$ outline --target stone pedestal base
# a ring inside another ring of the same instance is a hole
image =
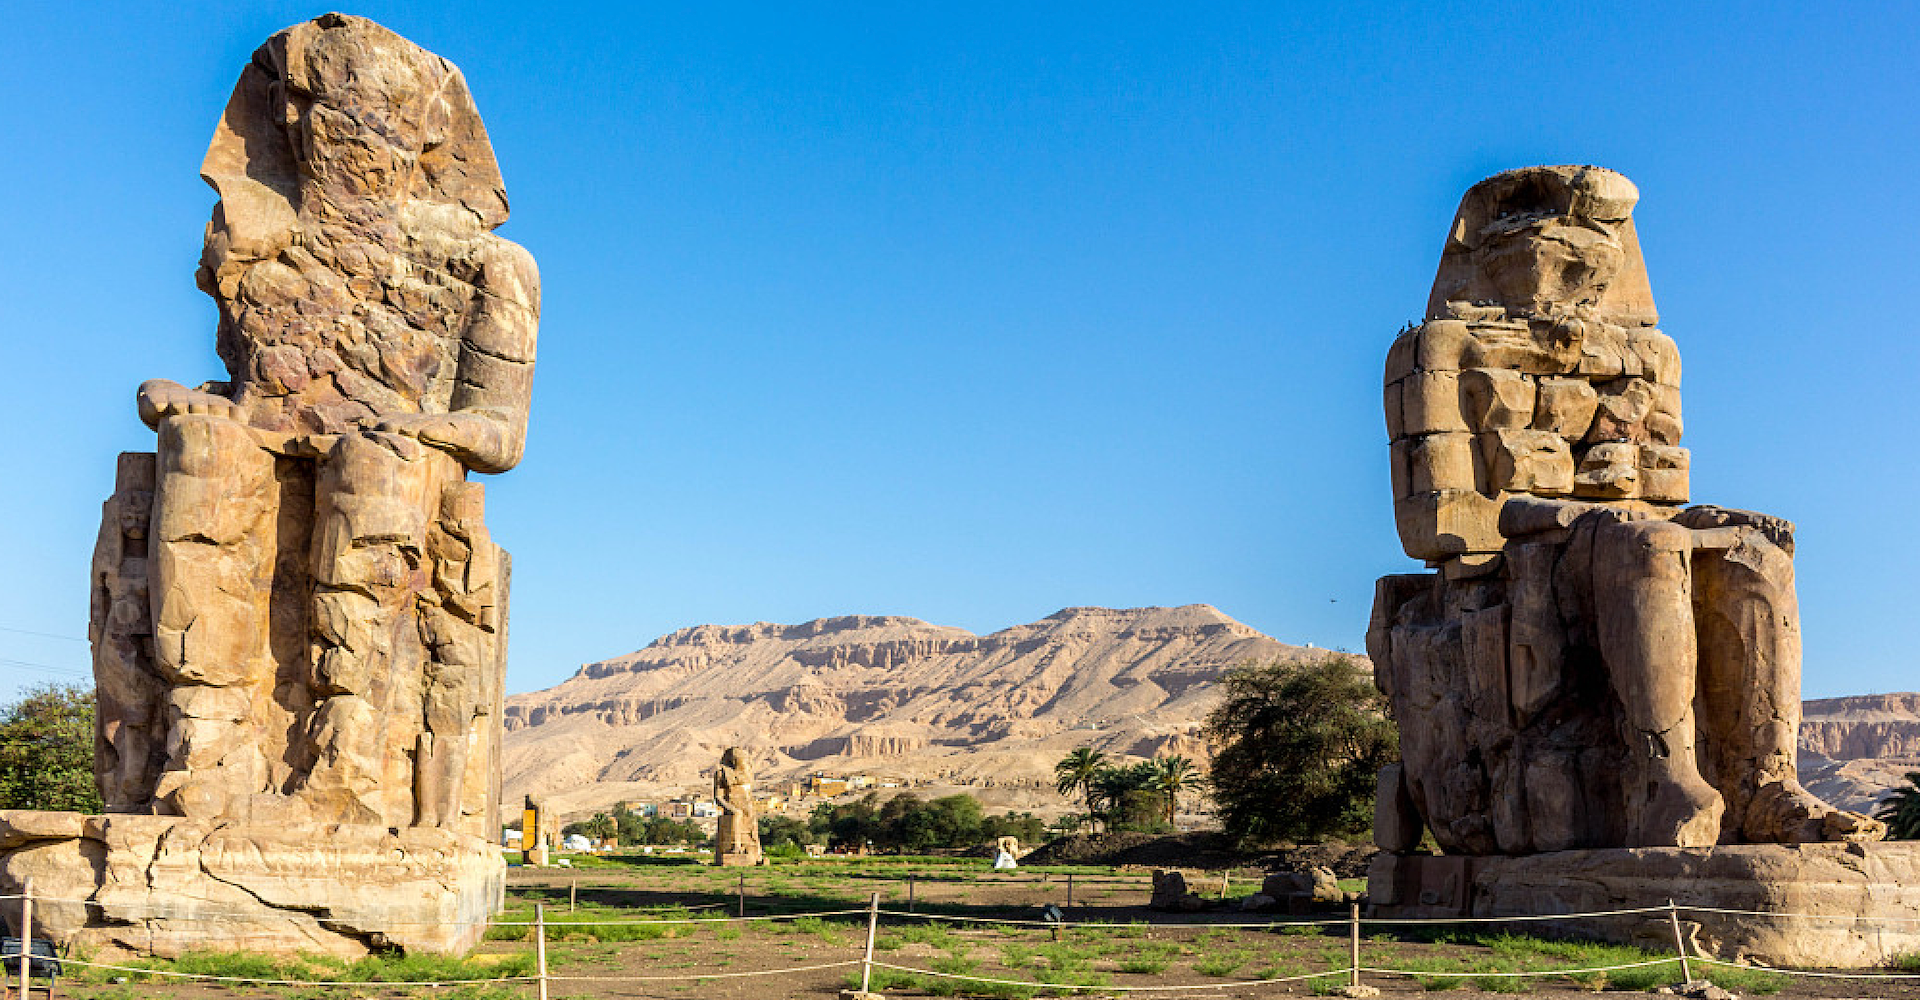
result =
[[[1566,851],[1516,857],[1376,856],[1369,874],[1369,914],[1381,918],[1540,915],[1680,904],[1683,931],[1701,952],[1729,961],[1745,958],[1776,966],[1854,968],[1884,965],[1899,954],[1920,952],[1920,841],[1858,844],[1763,845]],[[1671,952],[1674,938],[1665,913],[1520,923],[1512,928],[1529,933],[1586,937]],[[1688,906],[1760,911],[1760,915],[1689,912]]]
[[[723,867],[749,867],[758,866],[764,863],[764,856],[758,852],[752,853],[724,853],[716,855],[714,864]]]
[[[171,958],[191,950],[242,950],[284,954],[312,951],[354,959],[378,948],[449,954],[465,953],[481,939],[488,921],[504,904],[505,869],[499,849],[481,838],[435,829],[330,825],[304,829],[208,823],[175,817],[0,811],[0,893],[19,893],[31,878],[36,900],[33,928],[62,947],[78,945],[104,956],[148,955]],[[0,907],[10,926],[19,920],[16,905]]]

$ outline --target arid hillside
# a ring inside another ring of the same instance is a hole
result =
[[[1163,751],[1204,755],[1198,731],[1221,674],[1240,663],[1331,655],[1274,640],[1206,605],[1140,609],[1068,608],[1038,622],[983,635],[903,617],[849,616],[789,625],[703,626],[672,632],[632,654],[586,665],[560,686],[509,698],[506,711],[506,802],[537,793],[559,814],[591,811],[621,799],[653,799],[702,787],[724,747],[747,746],[756,756],[763,784],[816,771],[894,776],[915,783],[966,787],[994,808],[1037,808],[1056,813],[1065,805],[1052,791],[1051,765],[1076,745],[1144,757]]]
[[[504,765],[507,804],[536,793],[560,816],[580,816],[622,800],[648,801],[700,791],[725,747],[746,746],[755,755],[763,786],[815,772],[893,777],[933,795],[964,788],[994,809],[1031,809],[1052,816],[1069,807],[1052,789],[1051,765],[1075,746],[1091,745],[1111,755],[1207,754],[1198,732],[1224,672],[1241,663],[1332,655],[1328,651],[1284,644],[1201,604],[1174,608],[1068,608],[1038,622],[983,635],[903,617],[847,616],[789,625],[699,626],[664,635],[636,653],[588,664],[556,687],[508,698]],[[1802,729],[1802,777],[1816,792],[1852,808],[1868,808],[1908,771],[1920,770],[1920,693],[1809,700]]]

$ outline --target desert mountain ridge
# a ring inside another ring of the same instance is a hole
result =
[[[592,811],[622,799],[646,799],[700,789],[724,748],[739,744],[754,753],[762,784],[819,771],[896,777],[910,784],[966,787],[994,808],[1032,808],[1058,813],[1067,805],[1052,791],[1051,765],[1075,746],[1091,745],[1111,755],[1206,754],[1200,723],[1217,698],[1214,686],[1226,671],[1243,663],[1344,655],[1275,640],[1205,605],[1127,609],[1072,607],[1035,622],[983,635],[900,616],[843,616],[790,625],[697,626],[668,633],[634,653],[585,665],[560,685],[507,699],[504,766],[507,803],[529,793],[544,797],[555,814]]]
[[[1205,759],[1202,721],[1219,699],[1218,681],[1241,663],[1346,655],[1370,670],[1366,657],[1280,642],[1204,604],[1165,608],[1066,608],[1041,620],[983,635],[902,616],[848,615],[793,624],[700,625],[667,633],[636,652],[586,664],[560,685],[507,698],[503,769],[507,804],[533,793],[561,818],[587,815],[621,800],[653,801],[703,790],[722,750],[738,744],[754,754],[762,787],[815,772],[886,777],[937,794],[964,788],[994,809],[1017,808],[1054,816],[1071,808],[1053,789],[1052,765],[1075,746],[1091,746],[1117,757],[1179,753]],[[1808,700],[1801,732],[1803,781],[1838,804],[1865,808],[1920,765],[1920,693]]]

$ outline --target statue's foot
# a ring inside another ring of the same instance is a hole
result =
[[[1872,842],[1885,839],[1888,830],[1884,823],[1859,813],[1838,809],[1828,804],[1791,779],[1762,785],[1747,809],[1742,831],[1748,841],[1758,843]]]
[[[1710,847],[1718,841],[1725,805],[1724,798],[1696,774],[1683,776],[1668,776],[1659,784],[1659,791],[1644,805],[1644,813],[1631,824],[1638,832],[1634,846],[1651,847]]]

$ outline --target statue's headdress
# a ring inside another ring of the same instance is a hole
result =
[[[461,73],[450,63],[366,18],[330,13],[280,31],[259,48],[237,82],[202,165],[202,176],[219,194],[229,218],[241,211],[253,217],[285,215],[290,228],[300,205],[302,169],[290,128],[288,109],[293,101],[311,101],[357,122],[361,132],[395,147],[408,170],[398,194],[405,200],[465,208],[485,231],[500,225],[508,217],[508,202],[492,147]]]
[[[1529,227],[1611,256],[1612,274],[1593,306],[1596,317],[1628,327],[1653,326],[1658,321],[1631,213],[1638,199],[1637,188],[1624,176],[1603,168],[1588,166],[1537,166],[1502,172],[1475,185],[1464,195],[1449,234],[1430,297],[1427,317],[1444,318],[1448,301],[1507,305],[1482,265],[1481,251],[1497,240]]]

